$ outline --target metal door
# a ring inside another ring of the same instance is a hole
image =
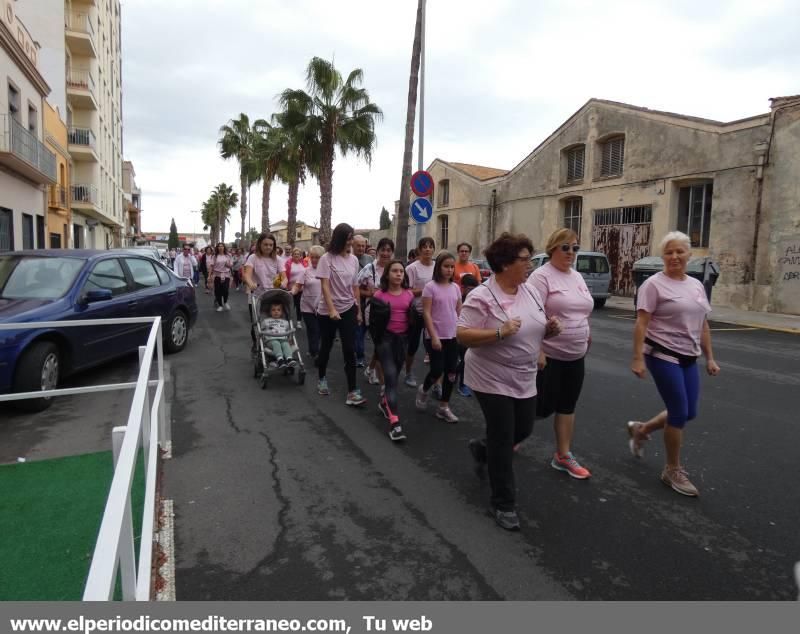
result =
[[[632,269],[633,263],[637,260],[649,255],[650,246],[651,224],[596,225],[593,228],[593,250],[605,253],[609,260],[611,268],[611,280],[610,293],[618,295],[633,296],[635,291]]]

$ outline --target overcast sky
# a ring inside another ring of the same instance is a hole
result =
[[[722,1],[670,0],[605,1],[557,0],[428,0],[425,136],[425,166],[435,158],[511,169],[592,96],[717,120],[734,120],[768,111],[768,97],[800,93],[800,4],[795,0]],[[385,117],[377,127],[378,144],[371,166],[351,156],[334,163],[333,223],[345,221],[359,228],[376,228],[382,205],[391,211],[399,195],[410,59],[417,0],[123,0],[124,157],[133,161],[143,198],[143,230],[166,231],[173,215],[180,232],[202,231],[199,214],[194,214],[216,184],[225,181],[239,191],[237,163],[218,158],[218,128],[243,111],[252,118],[268,118],[277,108],[275,96],[287,87],[305,88],[305,67],[313,55],[332,59],[343,74],[361,67],[372,100],[382,108]],[[319,187],[311,180],[300,191],[298,219],[317,225],[319,217]],[[286,218],[287,188],[277,184],[272,189],[270,216],[272,222]],[[260,226],[261,184],[252,186],[252,226]],[[237,208],[230,237],[240,224]]]

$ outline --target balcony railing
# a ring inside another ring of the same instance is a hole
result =
[[[85,146],[95,149],[96,145],[96,139],[95,135],[91,129],[71,126],[68,133],[68,140],[69,144]]]
[[[50,200],[49,205],[52,207],[65,209],[68,205],[68,191],[66,187],[57,185],[52,185],[50,188]]]
[[[93,39],[94,35],[94,29],[89,15],[85,13],[74,12],[66,15],[66,26],[69,30],[90,35]]]
[[[94,79],[91,73],[88,69],[69,69],[67,72],[67,78],[66,82],[68,87],[87,90],[94,94],[95,90],[95,84]]]
[[[82,203],[96,205],[98,204],[98,194],[97,189],[94,185],[86,184],[73,184],[71,187],[72,199],[73,203]]]
[[[9,114],[2,114],[0,118],[2,122],[2,137],[0,141],[0,151],[10,152],[44,174],[52,181],[56,181],[56,156],[41,143],[38,138]]]

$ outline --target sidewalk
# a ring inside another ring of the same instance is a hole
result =
[[[794,334],[800,334],[800,316],[774,313],[739,310],[728,307],[712,305],[711,321],[715,321]],[[633,311],[633,297],[610,296],[607,301],[606,306],[612,308]]]

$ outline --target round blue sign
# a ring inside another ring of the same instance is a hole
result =
[[[433,210],[432,203],[426,198],[419,198],[413,201],[412,200],[410,211],[412,217],[419,225],[427,222],[433,217]]]

